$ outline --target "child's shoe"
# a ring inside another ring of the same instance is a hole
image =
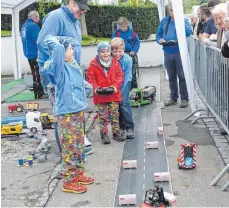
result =
[[[73,182],[69,182],[71,183],[64,183],[62,187],[62,190],[63,192],[76,193],[78,194],[83,193],[87,191],[87,187],[79,184],[80,183]]]
[[[122,142],[126,139],[124,137],[119,134],[113,134],[113,139],[119,142]]]
[[[88,185],[94,183],[94,179],[95,178],[91,177],[84,176],[84,174],[85,173],[81,172],[79,174],[75,179],[78,183],[84,185]]]
[[[101,134],[102,143],[105,144],[110,144],[110,140],[107,134]]]
[[[127,132],[126,138],[129,139],[134,139],[135,138],[134,131],[133,129],[128,129]]]

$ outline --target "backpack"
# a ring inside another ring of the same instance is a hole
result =
[[[136,34],[137,33],[133,32],[132,33],[131,41],[133,41],[136,36]],[[118,29],[116,32],[116,37],[120,37],[120,31]]]

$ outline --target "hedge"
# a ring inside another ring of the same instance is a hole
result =
[[[128,18],[128,20],[132,22],[134,30],[138,33],[140,39],[144,39],[148,38],[150,34],[154,34],[159,23],[158,11],[156,6],[152,7],[142,7],[110,6],[91,6],[90,11],[86,15],[86,21],[88,34],[97,37],[111,37],[112,33],[112,22],[117,21],[119,17],[124,16]]]
[[[140,39],[144,39],[148,38],[150,34],[154,34],[159,23],[158,11],[156,6],[150,7],[137,7],[115,6],[90,6],[90,12],[86,13],[86,21],[88,34],[97,37],[111,37],[112,33],[112,22],[117,21],[120,16],[124,16],[128,18],[132,22],[134,29],[139,35]],[[20,28],[26,20],[29,12],[32,10],[38,10],[38,3],[34,3],[20,11]],[[1,21],[2,30],[7,30],[11,29],[11,20],[9,24],[9,16],[4,18],[3,17],[6,15],[2,15],[2,22]],[[60,4],[51,8],[46,8],[46,13],[51,11],[60,7]]]
[[[12,30],[12,16],[8,14],[1,14],[1,30]]]

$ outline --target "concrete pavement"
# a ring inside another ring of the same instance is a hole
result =
[[[223,161],[207,128],[204,123],[200,122],[196,125],[192,126],[190,122],[181,120],[190,112],[190,109],[181,109],[177,106],[162,109],[162,118],[164,127],[167,150],[168,161],[171,174],[173,191],[178,196],[177,206],[181,207],[192,206],[207,207],[224,206],[229,206],[228,201],[228,192],[220,192],[221,185],[229,178],[223,178],[218,187],[212,187],[209,185],[214,178],[221,170],[224,166]],[[33,168],[17,168],[17,161],[18,157],[26,156],[28,151],[31,147],[36,146],[36,142],[21,135],[19,142],[3,140],[1,141],[2,147],[2,206],[5,207],[19,206],[17,207],[33,206],[38,205],[43,195],[47,196],[47,183],[53,175],[53,171],[60,158],[57,153],[57,148],[53,134],[53,130],[48,130],[50,140],[52,141],[53,147],[52,153],[49,156],[49,161],[43,164],[39,163]],[[79,195],[64,193],[61,190],[62,181],[57,181],[52,196],[46,205],[49,207],[111,207],[114,202],[116,189],[120,167],[124,143],[120,143],[112,141],[111,145],[105,146],[101,144],[98,127],[92,131],[92,135],[90,135],[95,153],[87,157],[86,169],[88,174],[94,176],[96,180],[95,184],[90,185],[87,193]],[[180,150],[180,144],[188,142],[193,142],[197,144],[197,168],[192,170],[187,171],[178,169],[176,159]],[[157,95],[158,97],[160,93],[161,100],[166,100],[169,96],[168,82],[164,80],[163,74],[161,74],[161,88]],[[51,107],[48,101],[40,101],[42,109],[51,113]],[[151,84],[150,79],[151,70],[156,69],[144,69],[148,79],[147,85]],[[3,115],[7,117],[7,104],[3,103],[2,108]]]
[[[229,193],[220,191],[220,189],[225,182],[229,179],[228,175],[220,181],[219,186],[213,187],[209,185],[215,177],[222,169],[225,165],[205,124],[201,121],[195,125],[191,125],[191,120],[183,121],[183,118],[191,112],[190,108],[184,109],[179,108],[179,105],[165,108],[162,111],[162,116],[164,127],[165,137],[167,144],[167,153],[172,181],[173,190],[175,195],[177,195],[177,207],[186,207],[190,206],[195,207],[228,207],[229,205],[228,199]],[[178,169],[176,160],[180,151],[180,145],[183,143],[193,143],[197,144],[197,167],[192,170],[180,170]],[[169,98],[169,90],[168,81],[164,80],[163,70],[161,76],[161,100],[164,101]]]

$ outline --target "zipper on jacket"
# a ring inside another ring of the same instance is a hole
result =
[[[76,102],[74,94],[74,87],[72,85],[72,96],[73,104],[76,104]]]

